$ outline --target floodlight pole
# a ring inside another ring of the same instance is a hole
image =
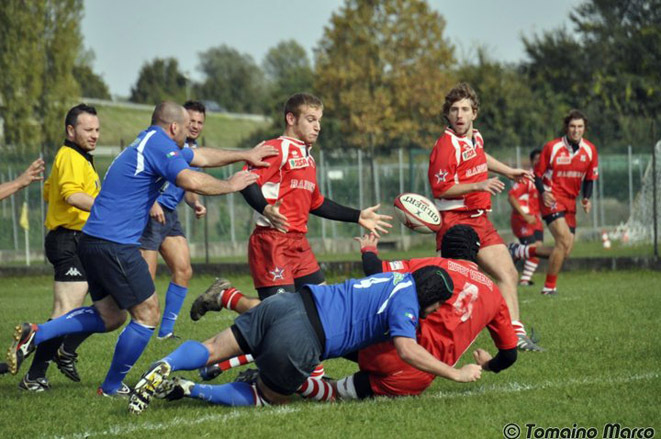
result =
[[[661,149],[661,141],[658,141],[655,145],[653,149],[652,156],[652,172],[653,180],[652,178],[653,200],[653,235],[654,257],[657,258],[659,257],[658,248],[658,234],[657,230],[658,222],[657,197],[657,181],[656,158],[656,154],[657,150]]]

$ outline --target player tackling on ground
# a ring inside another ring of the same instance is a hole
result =
[[[477,256],[478,266],[494,278],[508,306],[519,341],[518,347],[523,350],[540,351],[541,349],[528,337],[523,324],[520,320],[517,292],[518,275],[507,248],[488,217],[488,213],[491,209],[491,196],[501,192],[505,185],[497,177],[489,178],[487,172],[492,171],[518,182],[533,178],[531,173],[522,169],[513,169],[485,153],[482,135],[472,125],[478,114],[479,101],[475,92],[467,83],[460,83],[446,95],[442,113],[450,125],[437,141],[431,154],[428,175],[436,206],[442,214],[442,227],[437,234],[437,251],[440,250],[443,235],[451,227],[457,224],[467,224],[474,228],[480,239],[480,249]]]

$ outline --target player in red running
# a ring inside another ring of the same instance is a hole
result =
[[[527,180],[520,182],[514,183],[508,194],[508,201],[512,207],[511,220],[511,228],[515,237],[519,239],[520,244],[516,243],[509,244],[508,248],[512,257],[516,261],[520,259],[524,260],[523,272],[519,281],[519,285],[524,286],[534,285],[531,279],[539,263],[539,258],[548,258],[552,249],[548,247],[543,247],[543,226],[540,215],[539,196],[537,189],[532,181]],[[530,164],[533,169],[539,161],[541,153],[541,149],[534,149],[530,154]]]
[[[582,190],[581,206],[587,214],[591,209],[591,198],[594,182],[598,177],[598,155],[596,146],[582,137],[588,126],[588,119],[581,111],[572,109],[564,120],[565,136],[553,140],[544,145],[539,162],[535,168],[535,185],[542,197],[541,214],[554,238],[555,242],[549,261],[545,283],[541,295],[557,295],[556,282],[564,261],[569,255],[573,247],[576,224],[576,200]]]
[[[438,250],[440,250],[443,235],[451,227],[457,224],[467,224],[474,228],[479,237],[480,247],[477,258],[477,262],[481,269],[494,278],[508,306],[513,325],[519,338],[519,348],[523,350],[542,350],[527,335],[524,325],[520,322],[517,292],[518,274],[507,248],[488,217],[488,213],[491,209],[491,196],[501,192],[505,184],[496,177],[488,178],[488,172],[492,171],[518,182],[533,178],[529,171],[508,166],[485,153],[482,135],[472,127],[478,113],[479,101],[475,92],[467,83],[460,83],[446,95],[442,113],[450,125],[437,141],[431,154],[428,175],[436,206],[441,213],[443,224],[436,237]]]

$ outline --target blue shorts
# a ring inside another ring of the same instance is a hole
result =
[[[321,361],[322,347],[318,337],[311,323],[300,293],[283,293],[269,297],[260,304],[237,318],[232,329],[243,352],[252,354],[259,369],[259,376],[268,388],[283,395],[293,394],[303,383]]]
[[[87,275],[90,295],[93,301],[97,301],[111,295],[121,309],[128,309],[145,301],[154,294],[155,288],[147,264],[141,254],[137,245],[120,244],[83,234],[78,247],[79,256]]]
[[[177,210],[167,208],[161,205],[164,213],[165,220],[165,224],[163,224],[150,217],[140,240],[140,249],[157,251],[166,237],[185,236],[179,220]]]

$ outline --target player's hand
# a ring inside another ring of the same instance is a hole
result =
[[[149,213],[151,218],[152,218],[161,224],[165,224],[166,222],[163,209],[162,209],[161,205],[157,202],[155,202],[151,209]]]
[[[533,225],[536,224],[537,220],[537,219],[534,215],[528,214],[524,214],[523,217],[527,224]]]
[[[354,239],[360,243],[360,247],[361,251],[368,249],[376,251],[377,246],[379,240],[377,235],[373,233],[369,233],[364,235],[360,237],[354,237]]]
[[[237,192],[242,190],[251,184],[255,183],[258,179],[257,175],[248,171],[239,171],[232,176],[228,181],[230,185],[232,192]]]
[[[193,209],[195,213],[196,219],[199,219],[205,216],[207,212],[207,210],[205,206],[197,200],[196,199]]]
[[[498,177],[493,177],[482,182],[476,183],[478,191],[483,192],[487,192],[491,194],[491,195],[495,195],[503,191],[506,185],[501,181],[500,181]]]
[[[473,356],[477,364],[483,368],[483,370],[487,367],[487,363],[493,358],[487,351],[478,348],[478,349],[474,351]]]
[[[534,182],[534,176],[532,172],[528,170],[518,168],[514,168],[507,177],[519,183],[524,182],[527,180]]]
[[[549,191],[545,191],[542,196],[543,202],[546,207],[551,207],[554,202],[555,204],[555,198],[551,192]]]
[[[473,382],[478,380],[481,378],[482,368],[479,364],[468,364],[457,370],[460,372],[456,380],[454,381],[461,382]]]
[[[289,224],[286,216],[282,215],[279,211],[283,200],[278,200],[275,204],[271,205],[267,205],[262,213],[271,223],[274,228],[279,231],[283,233],[287,232],[289,228]]]
[[[28,168],[16,179],[19,184],[22,188],[27,186],[33,182],[43,180],[43,176],[42,174],[45,168],[45,164],[43,159],[39,158],[30,164]]]
[[[361,210],[358,223],[363,227],[369,230],[378,237],[380,237],[379,232],[386,234],[390,232],[386,228],[392,228],[392,225],[386,221],[392,220],[392,216],[378,214],[377,211],[381,204],[377,204],[377,205]]]
[[[258,167],[265,167],[270,166],[268,162],[263,161],[264,158],[276,155],[278,154],[278,150],[274,147],[270,145],[265,145],[265,142],[262,141],[246,153],[245,161],[251,165]]]
[[[586,214],[589,214],[591,210],[591,206],[592,206],[590,199],[583,198],[581,201],[581,204]]]

